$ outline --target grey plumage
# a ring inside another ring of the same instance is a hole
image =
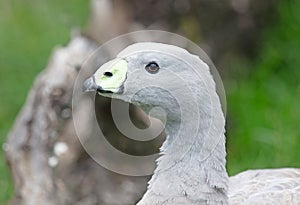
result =
[[[260,187],[268,184],[262,182],[265,178],[261,175],[264,171],[256,171],[246,172],[229,179],[225,167],[226,162],[225,139],[225,119],[223,115],[219,98],[217,94],[214,81],[207,64],[198,57],[189,53],[184,49],[170,45],[155,43],[136,43],[123,50],[116,58],[127,61],[126,80],[122,84],[122,93],[112,93],[99,92],[102,95],[119,99],[138,105],[146,112],[157,106],[163,108],[167,114],[166,131],[168,136],[161,149],[161,156],[157,162],[157,167],[152,178],[149,183],[148,189],[138,205],[167,205],[232,204],[254,204],[260,200],[264,200],[264,204],[270,200],[270,204],[282,204],[267,197],[283,196],[284,189],[278,189],[274,194],[258,192],[265,190]],[[270,170],[267,174],[278,173],[284,173],[276,175],[281,179],[288,175],[295,181],[294,186],[299,187],[299,179],[300,171],[296,169]],[[150,62],[157,62],[161,68],[157,74],[149,74],[144,68]],[[299,197],[296,193],[291,191],[286,195],[291,196],[290,202],[300,202]],[[91,77],[85,85],[89,85],[89,89],[100,87],[105,90],[101,82],[91,86]],[[110,82],[107,84],[119,86],[119,82]],[[244,180],[241,186],[235,185],[239,180]],[[101,78],[99,72],[93,78]],[[261,183],[252,183],[258,179]],[[284,181],[277,180],[281,185]],[[104,65],[103,71],[106,69]]]

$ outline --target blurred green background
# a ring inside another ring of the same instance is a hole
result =
[[[277,20],[263,28],[257,44],[256,56],[248,58],[234,54],[222,73],[227,96],[228,114],[227,130],[228,172],[232,175],[246,169],[273,167],[299,167],[300,151],[300,46],[300,1],[287,1],[281,0],[276,3]],[[87,21],[88,15],[89,2],[83,0],[63,1],[54,0],[48,1],[42,0],[19,1],[15,0],[0,0],[0,139],[0,143],[3,144],[16,116],[26,99],[27,93],[31,86],[35,77],[46,65],[51,52],[55,46],[66,44],[70,38],[70,31],[74,28],[83,28]],[[0,204],[5,204],[12,195],[13,187],[8,169],[6,165],[3,152],[0,152]]]
[[[233,174],[245,169],[272,167],[300,167],[300,48],[300,1],[280,1],[277,5],[278,17],[277,21],[271,27],[264,29],[260,41],[258,56],[252,61],[246,61],[242,59],[235,59],[230,67],[230,79],[225,78],[224,82],[227,95],[228,115],[227,139],[228,162],[227,166],[230,174]]]

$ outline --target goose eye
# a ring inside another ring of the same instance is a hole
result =
[[[151,62],[147,64],[145,68],[146,70],[147,71],[152,74],[154,74],[158,72],[160,68],[158,64],[155,62]]]

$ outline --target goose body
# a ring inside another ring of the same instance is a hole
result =
[[[229,190],[228,194],[229,198],[229,204],[232,205],[240,205],[238,204],[253,205],[255,204],[260,205],[268,204],[281,205],[295,205],[300,204],[300,169],[288,168],[284,168],[280,169],[274,169],[254,170],[250,170],[237,174],[236,176],[230,177],[229,184]]]
[[[149,182],[148,189],[137,205],[195,205],[208,204],[212,205],[243,204],[300,204],[300,169],[284,169],[247,171],[230,178],[228,177],[225,166],[226,162],[225,139],[225,120],[217,93],[215,83],[208,67],[198,56],[193,55],[181,48],[166,44],[145,42],[131,45],[120,52],[117,58],[103,65],[89,78],[84,83],[84,91],[96,91],[101,95],[122,100],[137,105],[147,113],[157,106],[165,111],[166,122],[165,127],[168,136],[161,148],[161,152],[153,176]]]

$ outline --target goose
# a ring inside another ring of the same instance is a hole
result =
[[[300,169],[294,168],[255,170],[249,170],[228,178],[226,168],[225,129],[225,119],[214,80],[209,67],[199,56],[194,55],[182,48],[167,44],[152,42],[133,43],[120,52],[116,58],[104,64],[91,76],[83,82],[83,92],[96,91],[99,95],[124,101],[138,106],[147,113],[156,108],[160,108],[157,117],[164,121],[167,137],[160,149],[160,155],[156,162],[156,168],[152,177],[148,184],[147,190],[137,205],[194,205],[207,204],[211,205],[262,204],[300,204]]]

